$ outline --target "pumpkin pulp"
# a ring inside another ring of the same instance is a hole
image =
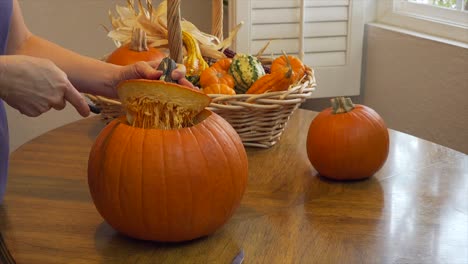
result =
[[[130,80],[122,83],[118,89],[118,94],[127,113],[127,122],[131,125],[135,127],[147,129],[178,129],[194,125],[197,121],[197,116],[209,105],[211,101],[210,97],[196,90],[173,83],[156,80]]]
[[[199,113],[170,102],[162,102],[156,99],[148,97],[135,97],[128,99],[126,109],[129,116],[133,116],[128,121],[131,126],[142,128],[171,129],[177,129],[185,127],[192,126],[194,117]]]

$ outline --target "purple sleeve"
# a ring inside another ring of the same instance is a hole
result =
[[[7,180],[8,168],[9,145],[8,130],[6,115],[2,99],[0,101],[0,204],[3,199],[3,197],[5,190]]]
[[[0,202],[2,201],[6,186],[8,170],[9,146],[8,127],[6,115],[4,106],[2,100],[0,100]],[[9,29],[10,25],[10,21],[12,10],[12,0],[0,0],[0,56],[5,54],[6,47]]]

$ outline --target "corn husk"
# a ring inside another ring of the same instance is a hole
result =
[[[167,12],[167,1],[165,0],[160,3],[157,8],[153,8],[151,0],[144,0],[145,4],[140,0],[127,0],[127,6],[116,5],[115,12],[109,11],[109,17],[112,27],[108,32],[108,36],[112,39],[117,47],[121,45],[129,43],[131,40],[133,28],[140,27],[146,32],[148,41],[148,46],[153,47],[167,47],[168,43]],[[225,58],[223,51],[231,45],[238,31],[241,27],[243,23],[239,23],[229,34],[227,38],[221,41],[217,37],[201,31],[194,24],[187,20],[181,19],[181,29],[191,34],[198,42],[203,56],[209,57],[215,59]]]

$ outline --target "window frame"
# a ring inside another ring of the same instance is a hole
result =
[[[384,24],[401,28],[405,30],[409,30],[452,41],[458,42],[462,45],[468,43],[468,12],[435,7],[428,5],[412,3],[402,0],[386,0],[382,1],[377,1],[377,22]]]

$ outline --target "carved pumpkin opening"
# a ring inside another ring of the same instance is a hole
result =
[[[127,113],[127,121],[131,126],[147,129],[178,129],[192,126],[200,122],[207,117],[207,114],[199,115],[211,102],[211,98],[198,91],[173,83],[155,80],[130,80],[120,84],[118,88],[118,94]]]

